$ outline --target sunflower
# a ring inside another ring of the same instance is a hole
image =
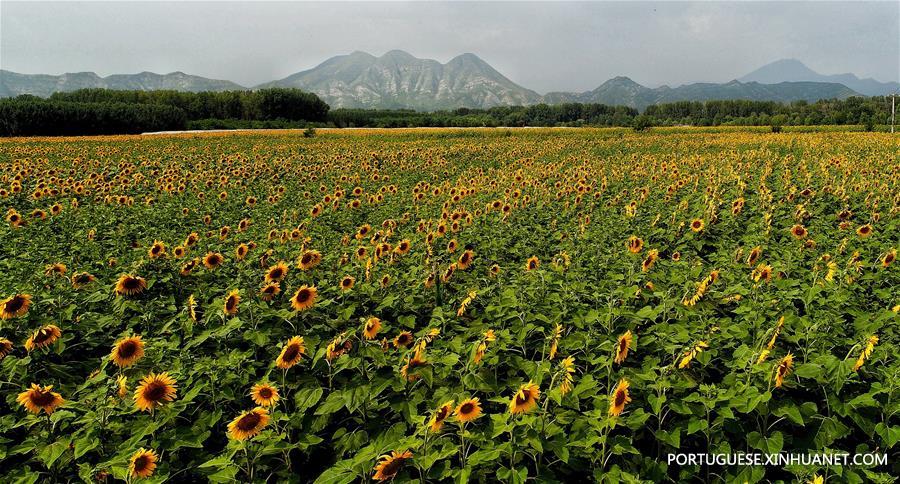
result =
[[[644,243],[642,239],[638,237],[634,236],[630,236],[627,242],[627,247],[630,252],[636,254],[642,251]]]
[[[237,246],[235,250],[235,256],[237,260],[242,261],[245,259],[250,250],[249,245],[242,243]]]
[[[267,383],[258,383],[252,387],[250,394],[255,404],[265,407],[275,405],[280,399],[279,393],[276,387]]]
[[[374,468],[375,473],[373,476],[373,480],[384,481],[393,479],[397,474],[405,461],[411,459],[413,456],[412,452],[408,451],[398,452],[394,451],[391,455],[384,455],[379,458],[380,460]]]
[[[623,411],[626,404],[632,401],[628,391],[629,383],[624,377],[619,382],[610,398],[609,416],[615,417],[620,415]]]
[[[276,367],[283,369],[289,369],[300,361],[306,350],[304,345],[304,341],[303,337],[296,336],[291,338],[283,348],[276,360]]]
[[[536,269],[540,267],[540,262],[538,258],[536,256],[532,256],[526,261],[525,270],[527,271],[531,271]]]
[[[748,256],[747,261],[748,266],[753,266],[759,258],[762,252],[761,246],[756,246],[750,251]]]
[[[778,388],[782,386],[784,379],[790,371],[793,365],[793,357],[792,353],[788,353],[778,364],[775,369],[775,387]]]
[[[50,276],[64,276],[67,271],[66,265],[61,263],[55,263],[47,266],[45,270],[45,275]]]
[[[690,226],[691,230],[696,233],[702,231],[705,225],[705,223],[703,219],[696,218],[691,221]]]
[[[31,388],[19,394],[16,401],[27,410],[32,413],[37,414],[43,411],[48,415],[52,414],[57,408],[65,403],[65,401],[60,394],[52,391],[53,385],[42,387],[36,384],[32,383]]]
[[[144,356],[144,344],[140,336],[131,336],[116,342],[112,350],[110,357],[114,364],[121,368],[127,367],[133,364],[139,360]]]
[[[808,230],[804,226],[799,224],[795,224],[795,225],[791,227],[790,231],[793,236],[798,239],[804,239],[808,234]]]
[[[428,365],[428,363],[420,348],[417,348],[414,354],[400,370],[401,375],[408,381],[411,382],[418,380],[419,376],[417,370]]]
[[[291,305],[295,311],[303,311],[311,308],[314,306],[317,295],[317,288],[314,286],[310,286],[304,285],[299,288],[291,299]]]
[[[757,282],[763,281],[768,282],[771,280],[773,268],[769,265],[762,263],[760,263],[751,275],[754,281]]]
[[[141,294],[147,287],[146,281],[141,277],[128,274],[123,274],[117,281],[115,287],[115,294],[120,295],[131,296]]]
[[[0,338],[0,362],[13,351],[14,345],[9,339],[4,338]]]
[[[30,352],[36,349],[40,349],[53,345],[61,336],[61,330],[57,326],[50,324],[52,325],[47,325],[35,331],[31,337],[25,341],[24,345],[27,351]]]
[[[148,256],[152,259],[156,259],[165,256],[166,252],[165,244],[162,241],[156,240],[154,242],[148,250]]]
[[[366,322],[364,328],[364,339],[369,340],[375,339],[382,326],[381,319],[374,317],[370,317]]]
[[[474,420],[481,416],[482,412],[479,399],[477,398],[471,398],[460,403],[456,408],[454,414],[455,418],[460,422],[469,422]]]
[[[329,362],[345,354],[351,350],[353,345],[351,339],[345,339],[346,333],[343,333],[333,338],[326,348],[326,360]]]
[[[262,407],[258,407],[254,409],[244,412],[229,423],[228,430],[230,437],[236,440],[246,440],[259,434],[263,428],[269,424],[270,419],[268,410]]]
[[[127,383],[127,376],[121,374],[116,377],[117,395],[121,398],[125,398],[128,392]]]
[[[414,339],[412,333],[406,331],[402,332],[394,339],[393,343],[396,348],[408,348],[412,344]]]
[[[267,271],[265,278],[265,282],[269,283],[272,282],[279,282],[283,280],[289,271],[289,267],[285,261],[279,261],[278,263],[270,267]]]
[[[194,258],[194,259],[188,261],[183,264],[180,269],[179,274],[182,276],[188,276],[198,264],[198,259]]]
[[[632,344],[633,340],[632,332],[628,330],[618,338],[616,349],[616,355],[614,361],[615,363],[620,364],[625,360],[628,354],[629,349]]]
[[[896,260],[897,250],[892,248],[883,256],[882,261],[882,266],[886,268],[892,264]]]
[[[224,301],[223,306],[223,310],[225,314],[231,316],[235,315],[238,311],[238,307],[240,300],[240,292],[236,289],[229,292]]]
[[[147,478],[152,476],[157,466],[158,458],[157,454],[151,449],[141,448],[133,454],[130,460],[129,469],[130,476],[133,478]]]
[[[497,276],[501,271],[501,270],[498,264],[493,264],[489,269],[489,274],[492,276]]]
[[[220,266],[224,262],[224,258],[221,253],[213,252],[208,252],[203,258],[203,264],[207,269],[212,270]]]
[[[871,225],[870,224],[866,224],[857,228],[856,232],[859,236],[864,238],[869,236],[873,233],[873,229]]]
[[[266,301],[271,301],[281,292],[281,288],[279,282],[272,281],[267,283],[261,288],[259,292],[261,300]]]
[[[192,293],[188,298],[186,302],[186,308],[189,318],[196,323],[197,319],[197,314],[196,309],[197,305],[195,297]]]
[[[299,269],[306,271],[311,269],[317,266],[322,260],[322,256],[320,252],[315,250],[306,250],[301,256],[298,260],[297,265]]]
[[[162,405],[166,402],[172,402],[176,397],[176,381],[166,372],[158,374],[152,372],[142,379],[135,392],[133,398],[138,409],[144,411],[151,411],[155,408]]]
[[[435,412],[430,419],[428,423],[429,429],[432,432],[437,432],[442,428],[444,423],[453,411],[454,400],[451,400],[441,405]]]
[[[77,272],[72,275],[71,280],[72,285],[74,289],[79,289],[95,281],[97,279],[92,274],[85,272]]]
[[[349,275],[346,275],[341,279],[340,284],[340,289],[345,292],[353,288],[355,284],[355,278]]]
[[[540,397],[540,391],[538,386],[532,382],[527,383],[522,385],[512,398],[509,405],[509,412],[512,414],[527,413],[537,406],[537,403]]]
[[[394,253],[401,256],[408,254],[411,249],[411,243],[409,239],[405,239],[400,241],[396,248],[394,249]]]
[[[177,246],[173,248],[173,256],[176,258],[181,258],[185,256],[187,252],[186,248],[182,246]]]
[[[863,365],[868,358],[870,358],[875,346],[879,342],[879,338],[877,335],[873,335],[866,339],[866,344],[853,367],[854,372],[858,371]]]
[[[32,295],[27,294],[16,294],[0,302],[0,319],[10,319],[21,316],[27,313],[31,304]]]
[[[457,266],[461,270],[465,270],[470,267],[474,260],[474,251],[470,250],[465,250],[461,255],[458,260]]]

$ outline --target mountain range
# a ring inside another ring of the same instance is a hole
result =
[[[614,77],[593,90],[584,92],[551,92],[543,95],[514,83],[477,56],[470,53],[460,55],[443,64],[434,60],[417,58],[403,51],[393,50],[379,57],[363,52],[333,57],[313,68],[273,81],[258,85],[254,89],[270,87],[292,87],[315,93],[334,108],[366,108],[432,110],[461,108],[485,108],[508,105],[555,104],[573,102],[625,105],[640,109],[653,104],[680,101],[700,101],[726,99],[762,100],[784,102],[803,100],[808,101],[864,95],[883,95],[900,89],[900,84],[879,82],[872,79],[860,79],[853,74],[827,75],[818,74],[796,60],[780,60],[762,67],[741,78],[725,83],[695,83],[672,87],[647,88],[626,77]],[[58,76],[23,74],[0,69],[0,98],[27,94],[46,97],[54,92],[90,88],[149,90],[168,89],[194,92],[248,89],[230,81],[209,79],[178,72],[163,75],[147,72],[131,75],[99,76],[93,72],[69,73]]]
[[[805,81],[841,84],[859,93],[868,96],[886,95],[900,91],[900,82],[880,82],[871,78],[861,79],[850,73],[831,75],[822,75],[810,69],[800,61],[795,59],[782,59],[763,66],[738,79],[742,82],[756,82],[764,84],[770,84],[788,81],[788,82]]]

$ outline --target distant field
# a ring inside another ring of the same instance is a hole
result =
[[[894,482],[900,437],[899,268],[895,258],[900,239],[900,136],[846,131],[848,127],[786,128],[716,128],[590,129],[464,129],[319,130],[310,138],[300,130],[0,140],[0,195],[5,221],[0,227],[0,482],[60,482],[136,478],[153,463],[151,482],[364,482],[395,477],[399,481],[626,482],[704,479],[735,482],[832,480]],[[887,453],[889,462],[871,466],[731,466],[667,465],[673,453],[820,452]]]

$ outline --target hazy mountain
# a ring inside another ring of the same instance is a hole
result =
[[[833,83],[801,82],[783,82],[775,84],[762,84],[754,82],[744,83],[737,81],[722,84],[708,83],[696,83],[674,87],[662,86],[658,88],[649,88],[641,85],[626,77],[617,77],[607,81],[594,90],[581,93],[548,93],[544,98],[548,104],[568,102],[596,103],[627,106],[642,109],[650,105],[680,101],[700,101],[734,99],[787,102],[802,100],[813,102],[820,99],[844,98],[859,94],[845,86]]]
[[[361,52],[334,57],[313,68],[257,87],[294,87],[315,93],[334,108],[406,108],[420,110],[450,109],[459,107],[482,108],[503,105],[524,105],[539,103],[542,97],[535,92],[517,85],[474,54],[462,54],[443,64],[434,60],[417,58],[403,51],[393,50],[380,57]]]
[[[796,59],[782,59],[763,66],[740,78],[741,82],[757,82],[765,84],[774,84],[782,82],[792,82],[803,81],[837,83],[842,84],[857,92],[868,96],[885,95],[900,91],[900,83],[894,82],[880,82],[871,78],[861,79],[851,73],[831,75],[818,74]]]
[[[122,90],[172,90],[196,92],[208,91],[240,90],[246,88],[229,81],[208,79],[179,72],[175,72],[164,75],[146,72],[130,75],[111,75],[107,77],[101,77],[92,72],[68,73],[56,76],[41,74],[22,74],[0,69],[0,97],[7,97],[25,94],[47,97],[54,92],[66,92],[84,88],[102,88]]]
[[[822,79],[844,79],[866,87],[867,92],[875,92],[871,86],[877,83],[883,91],[889,85],[869,79],[860,80],[851,74],[836,76],[821,76],[797,61],[788,60],[772,63],[739,80],[723,83],[696,83],[673,87],[647,88],[626,77],[614,77],[593,90],[579,93],[567,92],[552,92],[542,96],[511,81],[474,54],[462,54],[443,64],[434,60],[417,58],[403,51],[393,50],[380,57],[361,52],[333,57],[313,68],[256,87],[292,87],[315,93],[333,108],[367,108],[433,110],[467,107],[476,108],[510,105],[554,104],[573,102],[624,105],[640,109],[650,105],[669,102],[738,99],[790,102],[798,100],[815,101],[820,99],[843,98],[860,94],[842,82],[806,80],[811,77]],[[0,97],[32,94],[45,97],[56,91],[70,91],[82,88],[98,88],[144,90],[171,89],[183,91],[214,91],[246,89],[229,81],[213,80],[178,72],[162,75],[147,72],[131,75],[115,75],[100,77],[93,72],[63,74],[59,76],[21,74],[0,70]]]

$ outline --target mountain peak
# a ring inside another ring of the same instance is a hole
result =
[[[418,59],[416,57],[405,51],[397,49],[395,49],[387,52],[380,57],[383,59],[389,59],[409,61]]]
[[[485,108],[502,105],[528,105],[540,102],[540,95],[509,80],[475,54],[467,53],[455,57],[445,64],[435,60],[418,58],[402,50],[392,50],[376,58],[364,53],[354,53],[349,56],[338,56],[325,61],[316,67],[258,87],[295,87],[315,93],[334,108],[379,108],[386,109],[401,108],[423,110],[455,109],[460,107]]]
[[[885,95],[900,89],[900,83],[892,82],[882,83],[872,79],[860,79],[855,74],[847,74],[823,75],[813,70],[797,59],[790,58],[775,61],[761,67],[738,79],[741,82],[756,82],[762,84],[776,84],[784,82],[817,82],[841,84],[859,93],[870,96],[879,95]]]

